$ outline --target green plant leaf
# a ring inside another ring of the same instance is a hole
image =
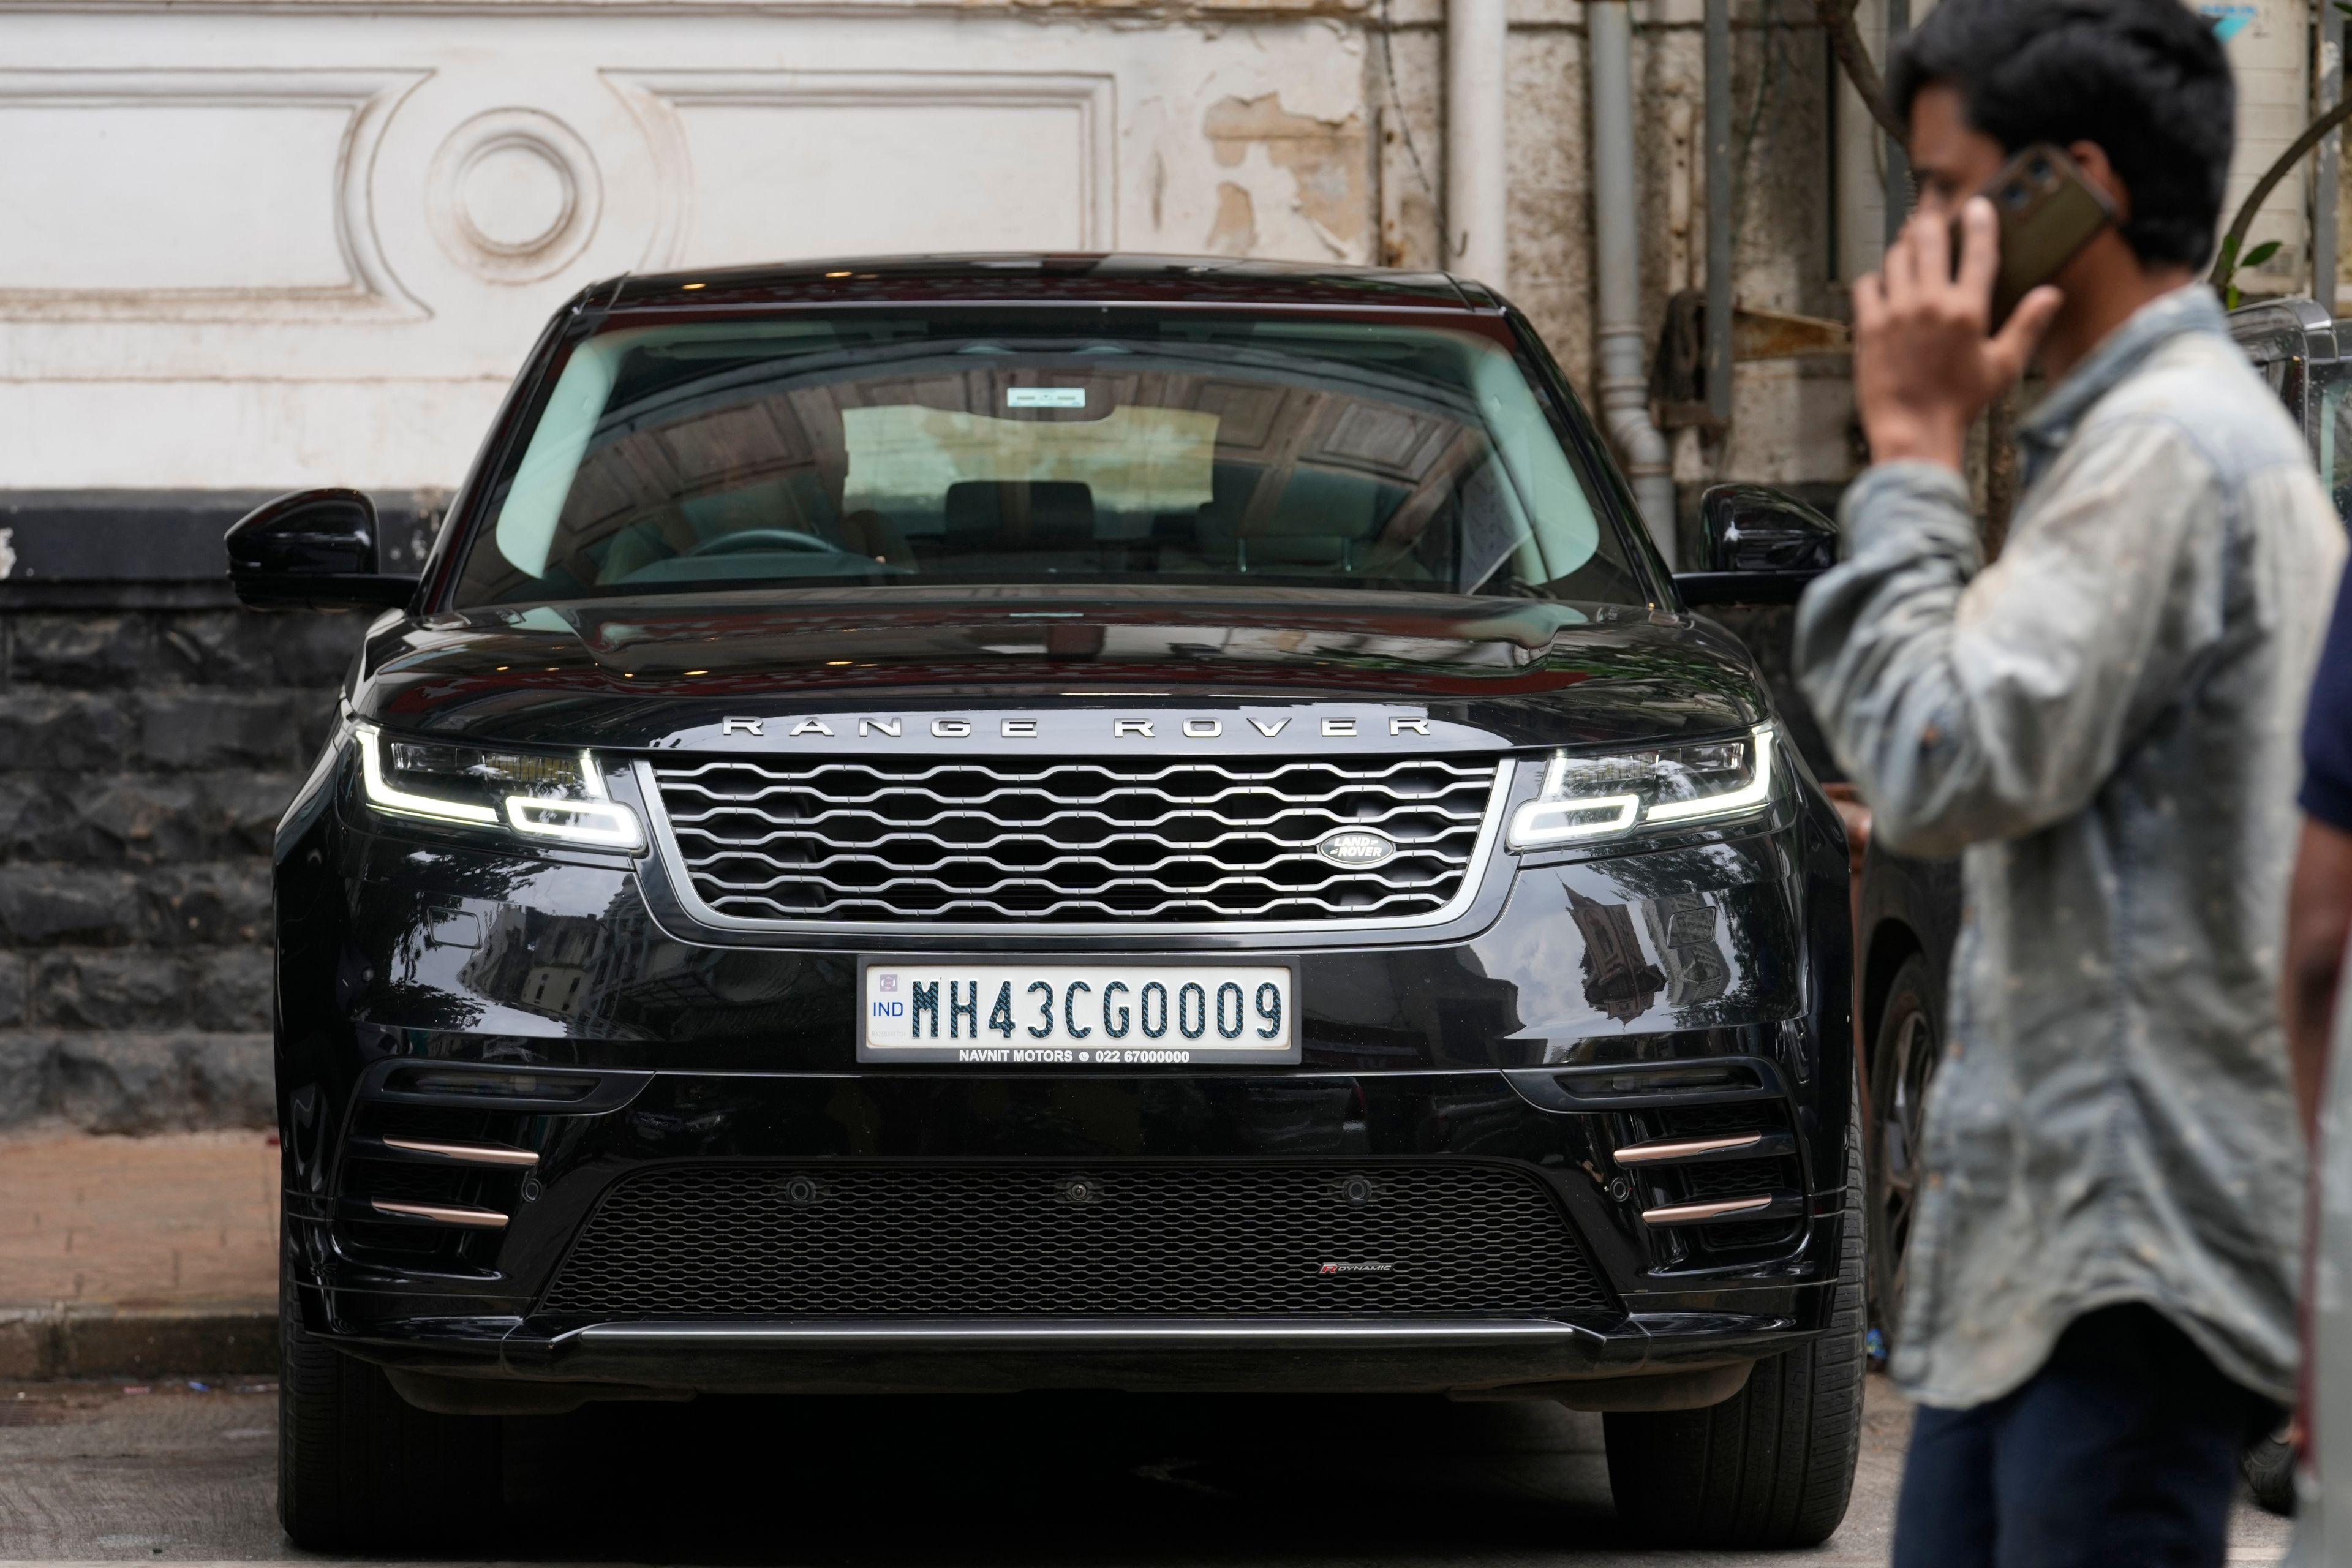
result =
[[[2224,302],[2226,310],[2235,310],[2240,306],[2242,300],[2241,290],[2233,281],[2224,286]]]
[[[2246,254],[2236,265],[2250,268],[2258,268],[2273,256],[2281,249],[2282,242],[2273,239],[2257,246]]]

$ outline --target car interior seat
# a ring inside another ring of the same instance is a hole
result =
[[[951,483],[944,496],[943,548],[950,554],[974,552],[1091,552],[1096,542],[1096,508],[1090,485],[1073,481],[980,481]]]

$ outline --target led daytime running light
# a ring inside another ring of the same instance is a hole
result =
[[[1753,775],[1748,784],[1737,791],[1687,800],[1658,804],[1650,808],[1646,820],[1653,822],[1670,822],[1737,814],[1762,805],[1769,796],[1772,782],[1773,729],[1769,725],[1756,727],[1752,732],[1756,753]]]
[[[1638,795],[1622,795],[1563,800],[1538,800],[1521,806],[1514,817],[1510,835],[1515,844],[1536,844],[1568,842],[1618,834],[1633,826],[1641,805]],[[1570,820],[1605,811],[1612,814],[1586,820]]]
[[[494,826],[499,818],[489,807],[408,793],[392,786],[384,775],[381,756],[381,731],[372,726],[359,726],[356,731],[362,753],[365,792],[371,806],[388,813],[457,823]]]
[[[525,796],[509,796],[505,802],[509,824],[520,833],[633,850],[643,843],[635,816],[624,806],[610,803],[558,801]],[[601,783],[593,771],[589,773],[590,787],[601,791]]]
[[[1568,759],[1557,754],[1549,763],[1538,798],[1519,805],[1511,818],[1507,840],[1513,849],[1530,849],[1620,836],[1640,825],[1667,826],[1741,815],[1764,806],[1772,797],[1775,730],[1769,724],[1751,730],[1754,760],[1750,779],[1736,789],[1685,800],[1655,803],[1644,809],[1642,797],[1634,793],[1547,799],[1562,787]]]
[[[612,801],[590,752],[579,753],[581,786],[590,798],[575,800],[518,795],[504,797],[504,821],[514,831],[531,837],[631,851],[643,847],[644,838],[637,818],[626,806]],[[354,728],[362,753],[363,783],[370,805],[389,814],[470,826],[498,826],[500,813],[486,805],[415,794],[390,784],[382,760],[382,731],[373,725],[360,725]]]

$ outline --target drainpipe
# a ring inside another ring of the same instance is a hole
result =
[[[1621,457],[1644,521],[1670,568],[1675,563],[1675,497],[1667,441],[1649,417],[1646,344],[1641,321],[1640,245],[1636,181],[1630,7],[1626,0],[1587,0],[1586,10],[1591,78],[1598,317],[1599,395],[1603,422]]]
[[[1834,199],[1837,252],[1833,261],[1838,279],[1849,285],[1864,274],[1877,270],[1884,256],[1889,226],[1886,204],[1888,187],[1880,127],[1842,68],[1833,65],[1832,84],[1835,129]],[[1878,0],[1867,0],[1853,11],[1856,26],[1873,59],[1885,58],[1885,5]]]
[[[2336,214],[2343,138],[2340,129],[2323,139],[2317,149],[2313,175],[2312,213],[2313,298],[2329,316],[2336,315]],[[2317,110],[2322,111],[2341,100],[2344,86],[2345,20],[2333,5],[2322,5],[2319,10],[2319,73]]]
[[[1731,63],[1729,0],[1706,0],[1705,17],[1706,258],[1705,363],[1710,417],[1719,429],[1727,428],[1732,419],[1731,381],[1732,374],[1731,333],[1734,305],[1730,232],[1731,102]]]
[[[1501,290],[1507,287],[1506,121],[1507,26],[1507,0],[1449,0],[1446,28],[1445,130],[1446,264],[1449,270]]]

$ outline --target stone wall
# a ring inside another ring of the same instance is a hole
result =
[[[0,575],[0,1131],[48,1122],[107,1131],[269,1123],[273,1120],[269,1041],[269,852],[276,822],[324,741],[342,679],[366,626],[362,614],[257,613],[236,607],[223,575],[222,531],[266,492],[0,492],[0,537],[11,570]],[[446,496],[387,490],[377,497],[383,569],[415,572],[426,557]]]
[[[231,607],[217,595],[140,595],[183,603],[0,610],[0,1128],[56,1120],[99,1131],[270,1121],[268,851],[276,821],[324,739],[341,678],[365,624],[359,616],[265,615]]]

